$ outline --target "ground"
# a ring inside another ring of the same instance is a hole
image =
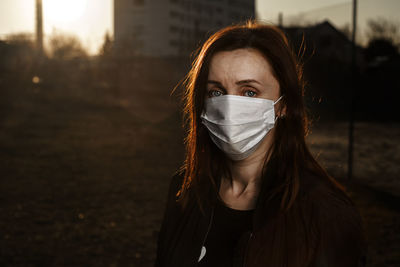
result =
[[[152,266],[155,256],[156,240],[164,208],[169,179],[182,163],[183,153],[181,119],[177,97],[170,95],[170,86],[153,90],[132,87],[131,91],[118,91],[108,84],[101,83],[84,87],[66,83],[46,83],[34,84],[26,80],[19,83],[2,83],[0,98],[0,266]],[[344,184],[358,207],[363,218],[370,247],[368,266],[400,266],[400,224],[398,164],[399,156],[399,125],[356,124],[355,177],[350,181],[346,180],[346,123],[325,123],[316,121],[308,141],[313,151],[328,170]]]

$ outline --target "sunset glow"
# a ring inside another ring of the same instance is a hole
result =
[[[114,0],[43,0],[43,28],[45,43],[49,36],[54,32],[68,33],[76,35],[91,54],[96,54],[103,42],[105,33],[113,34],[113,6]],[[351,0],[306,0],[302,1],[284,0],[256,0],[256,12],[261,20],[272,23],[278,23],[278,14],[282,12],[283,24],[287,25],[300,20],[313,22],[328,19],[336,27],[340,28],[347,24],[351,25]],[[5,39],[8,35],[18,33],[35,33],[35,0],[0,0],[0,40]],[[358,16],[359,33],[364,34],[367,20],[371,18],[384,17],[392,21],[399,21],[398,11],[400,7],[400,0],[365,0],[359,1]],[[305,14],[298,14],[304,12]]]
[[[54,23],[60,23],[65,24],[76,21],[82,17],[85,13],[87,6],[87,0],[43,0],[43,8],[44,14],[46,19]]]

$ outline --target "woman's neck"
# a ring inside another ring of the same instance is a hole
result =
[[[263,168],[266,161],[266,155],[270,154],[266,152],[269,151],[272,143],[273,131],[270,131],[255,152],[247,158],[239,161],[232,161],[230,167],[232,179],[222,179],[220,189],[220,196],[225,203],[232,208],[241,209],[249,209],[254,208],[261,186],[261,180]]]
[[[261,186],[261,177],[263,162],[259,159],[254,158],[253,160],[245,160],[234,162],[231,166],[231,175],[232,179],[222,179],[219,192],[220,197],[227,206],[239,210],[250,210],[255,208]]]
[[[249,184],[256,183],[261,179],[262,170],[264,162],[264,157],[256,157],[258,158],[247,159],[240,161],[233,162],[231,165],[231,173],[232,183],[239,184],[245,187]]]
[[[232,161],[230,168],[232,177],[232,181],[246,185],[252,183],[258,183],[261,179],[262,172],[264,165],[269,158],[269,152],[271,147],[274,134],[274,127],[267,135],[257,149],[248,157],[242,160],[238,161]]]

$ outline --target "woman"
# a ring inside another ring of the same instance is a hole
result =
[[[185,112],[188,130],[186,140],[186,159],[181,172],[172,179],[166,210],[159,235],[156,266],[274,266],[362,266],[365,261],[365,245],[359,214],[341,186],[331,178],[315,160],[306,146],[305,139],[307,122],[303,100],[303,84],[300,67],[284,35],[278,28],[251,22],[245,25],[225,28],[211,36],[202,47],[188,75],[185,98]]]

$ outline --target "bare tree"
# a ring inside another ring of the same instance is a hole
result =
[[[81,43],[78,37],[74,35],[65,33],[53,32],[49,40],[49,48],[50,56],[56,59],[66,60],[70,59],[87,57],[87,52]]]
[[[399,31],[400,26],[399,24],[382,17],[379,17],[375,19],[369,19],[367,22],[367,27],[366,36],[368,40],[368,42],[370,42],[374,40],[384,40],[388,41],[392,43],[396,46],[400,46],[400,29]]]
[[[7,68],[12,70],[16,70],[21,73],[26,72],[30,72],[35,61],[35,48],[33,35],[29,33],[15,33],[6,36],[5,40],[8,45],[6,50],[1,53],[0,61],[7,66]]]
[[[13,45],[29,47],[29,48],[33,48],[34,45],[33,40],[33,35],[30,33],[13,33],[15,34],[10,34],[6,36],[6,42]]]
[[[104,41],[101,47],[100,48],[99,55],[104,57],[108,57],[112,54],[113,42],[111,37],[109,33],[107,31],[104,37]]]

